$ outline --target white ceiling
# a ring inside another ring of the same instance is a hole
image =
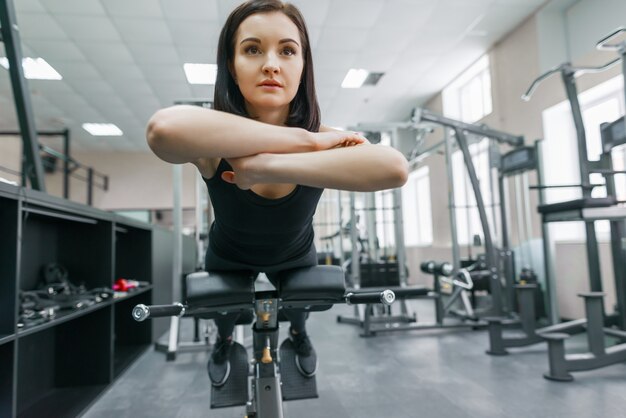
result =
[[[184,62],[214,63],[219,31],[228,14],[241,0],[14,0],[23,46],[23,55],[42,57],[61,73],[63,81],[28,80],[38,130],[71,128],[74,150],[146,150],[144,128],[149,117],[159,108],[171,105],[175,99],[213,97],[213,87],[187,84],[183,69]],[[546,0],[293,0],[303,13],[309,28],[315,64],[316,82],[324,125],[346,126],[364,123],[405,120],[414,106],[422,104],[544,3]],[[12,93],[8,72],[0,68],[0,130],[17,129]],[[341,89],[340,84],[349,68],[362,68],[386,73],[377,86],[358,89]],[[92,137],[80,127],[85,122],[110,122],[120,127],[125,134],[120,137]]]

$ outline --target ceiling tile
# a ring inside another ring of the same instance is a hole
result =
[[[343,51],[358,52],[365,43],[369,31],[365,29],[352,29],[328,27],[327,26],[323,28],[317,46],[318,51]]]
[[[121,41],[120,35],[109,18],[105,17],[101,17],[83,16],[79,17],[71,15],[57,15],[56,19],[70,38],[77,42],[94,41]]]
[[[173,41],[170,31],[165,21],[161,19],[141,19],[135,18],[115,17],[113,21],[119,32],[126,42],[141,43],[152,43],[171,44]]]
[[[209,46],[217,48],[220,31],[220,28],[217,23],[203,22],[194,22],[174,20],[169,20],[168,24],[175,43],[176,45],[197,46],[206,48]]]
[[[158,65],[151,68],[144,66],[140,66],[144,73],[147,79],[155,85],[154,82],[158,82],[163,81],[173,81],[181,83],[186,84],[186,79],[182,65]]]
[[[87,58],[96,65],[104,63],[109,64],[113,63],[122,64],[134,63],[134,59],[126,45],[122,41],[116,42],[79,42],[78,46]]]
[[[314,1],[306,0],[294,0],[292,2],[301,12],[309,29],[313,26],[322,26],[326,21],[329,12],[331,1],[329,0],[318,0]]]
[[[374,26],[386,2],[378,0],[343,0],[331,2],[325,23],[326,27],[349,28],[371,29]]]
[[[40,0],[40,1],[46,9],[54,14],[90,15],[104,16],[106,13],[99,0]]]
[[[312,58],[315,66],[315,71],[324,71],[328,70],[341,71],[346,71],[353,66],[352,65],[356,58],[357,54],[356,52],[338,52],[325,50],[321,50]]]
[[[119,16],[143,18],[162,18],[163,14],[159,0],[104,0],[103,5],[107,11],[112,16]]]
[[[218,21],[218,6],[216,0],[161,0],[161,3],[164,15],[169,19],[198,20],[209,22],[214,22]]]
[[[139,64],[163,64],[167,63],[171,64],[180,62],[177,49],[172,44],[149,44],[127,43],[127,45],[134,58],[134,61]]]
[[[53,59],[67,61],[81,61],[85,60],[85,56],[77,47],[73,42],[38,39],[33,39],[26,41],[28,45],[39,57],[45,58],[49,62]]]
[[[65,61],[51,60],[50,63],[63,77],[64,81],[73,80],[99,80],[102,76],[98,69],[90,63],[86,61]]]
[[[23,14],[16,20],[20,28],[20,35],[23,40],[35,39],[54,40],[67,40],[68,36],[66,32],[54,18],[47,14]]]
[[[214,47],[177,46],[178,54],[182,63],[215,63],[217,53],[216,46]]]
[[[19,0],[14,3],[16,14],[18,18],[23,13],[47,13],[46,9],[44,8],[39,0]]]

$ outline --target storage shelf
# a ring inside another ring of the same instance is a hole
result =
[[[86,308],[75,311],[68,312],[66,313],[62,311],[52,320],[45,323],[25,328],[18,330],[18,338],[36,333],[67,322],[99,310],[113,304],[113,300],[108,300]]]
[[[148,286],[129,292],[124,296],[115,298],[113,299],[114,303],[116,303],[124,301],[132,298],[142,294],[151,290],[152,290],[153,286],[152,285],[148,285]]]
[[[106,385],[94,385],[92,386],[84,386],[63,388],[59,388],[49,391],[36,402],[17,414],[18,418],[38,418],[45,417],[66,418],[72,418],[78,416],[97,399],[100,394],[106,387]]]
[[[2,345],[6,343],[8,343],[15,340],[15,335],[12,334],[8,335],[1,335],[0,333],[0,345]]]
[[[148,349],[151,347],[151,344],[139,344],[137,345],[119,345],[115,347],[114,366],[114,378],[116,378],[122,373],[139,357]]]

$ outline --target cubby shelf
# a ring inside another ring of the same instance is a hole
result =
[[[153,226],[32,190],[0,184],[0,310],[0,417],[73,417],[81,415],[121,373],[154,343],[152,323],[136,323],[131,317],[132,307],[137,303],[152,304],[155,290],[152,284],[153,264]],[[78,310],[60,310],[53,319],[47,322],[18,329],[19,292],[39,289],[43,284],[44,267],[55,262],[67,270],[67,278],[74,285],[84,285],[86,289],[105,288],[110,289],[117,278],[141,281],[149,284],[120,297],[108,299]]]

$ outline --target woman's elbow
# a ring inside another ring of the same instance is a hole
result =
[[[148,144],[152,151],[156,153],[162,144],[163,140],[166,136],[167,125],[166,118],[167,120],[166,109],[163,109],[158,111],[152,116],[148,122],[146,129],[146,139]]]
[[[408,162],[404,156],[400,152],[396,152],[393,161],[393,170],[390,170],[391,177],[390,182],[392,182],[394,188],[398,188],[403,186],[407,182],[409,174],[409,166]]]
[[[154,114],[150,119],[146,128],[146,140],[149,147],[156,156],[166,162],[177,164],[187,162],[185,159],[181,159],[173,149],[171,149],[172,143],[172,134],[169,120],[168,109],[161,109]]]

